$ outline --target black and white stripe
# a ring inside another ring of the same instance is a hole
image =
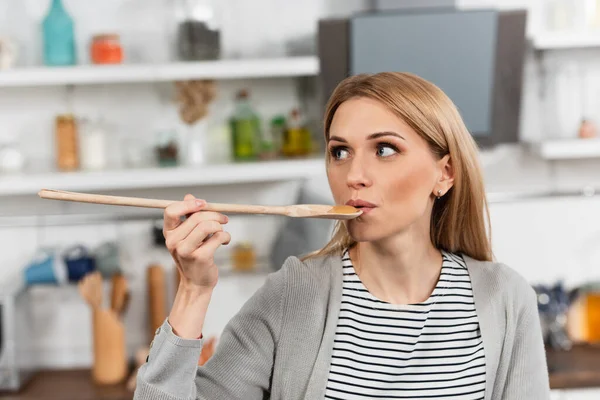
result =
[[[453,399],[470,400],[483,399],[485,390],[485,362],[483,345],[474,303],[470,279],[464,260],[459,255],[443,252],[443,262],[440,278],[431,296],[423,303],[404,305],[394,305],[375,298],[360,281],[346,252],[343,256],[343,289],[340,313],[334,341],[332,358],[325,398],[345,400],[364,399]]]

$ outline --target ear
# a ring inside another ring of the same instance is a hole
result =
[[[454,169],[452,164],[452,160],[449,154],[448,154],[437,161],[437,165],[439,172],[439,178],[434,189],[434,195],[438,197],[438,193],[441,189],[441,193],[440,197],[447,193],[452,187],[454,183]]]

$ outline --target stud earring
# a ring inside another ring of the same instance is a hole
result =
[[[442,191],[441,189],[437,191],[437,199],[440,199],[442,195]]]

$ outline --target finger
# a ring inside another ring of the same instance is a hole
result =
[[[165,208],[164,215],[164,231],[169,231],[174,229],[182,223],[181,217],[201,210],[206,204],[205,200],[197,199],[191,199],[173,203]]]
[[[184,197],[184,201],[195,200],[196,200],[196,197],[191,194],[186,194]],[[185,217],[187,218],[192,214],[186,214]],[[184,220],[184,218],[181,219]]]
[[[201,246],[190,255],[193,257],[199,259],[210,257],[212,257],[216,251],[221,245],[225,245],[229,244],[231,240],[231,235],[228,233],[230,232],[222,231],[217,232],[211,237]]]
[[[170,250],[174,250],[178,244],[188,236],[200,222],[212,220],[225,225],[228,221],[228,217],[218,212],[202,211],[193,214],[179,226],[171,231],[167,232],[165,243],[167,248]]]
[[[187,258],[207,239],[209,235],[213,235],[218,232],[222,231],[222,226],[219,222],[210,220],[212,221],[204,221],[196,226],[185,239],[176,246],[177,253],[180,257]]]

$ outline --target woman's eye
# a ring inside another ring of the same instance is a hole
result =
[[[383,157],[388,157],[393,155],[397,153],[398,152],[394,146],[389,145],[385,144],[381,144],[383,145],[378,145],[377,150],[377,152],[378,156]]]
[[[347,158],[348,156],[348,150],[342,147],[335,147],[331,149],[331,154],[333,158],[337,160],[341,160]]]

